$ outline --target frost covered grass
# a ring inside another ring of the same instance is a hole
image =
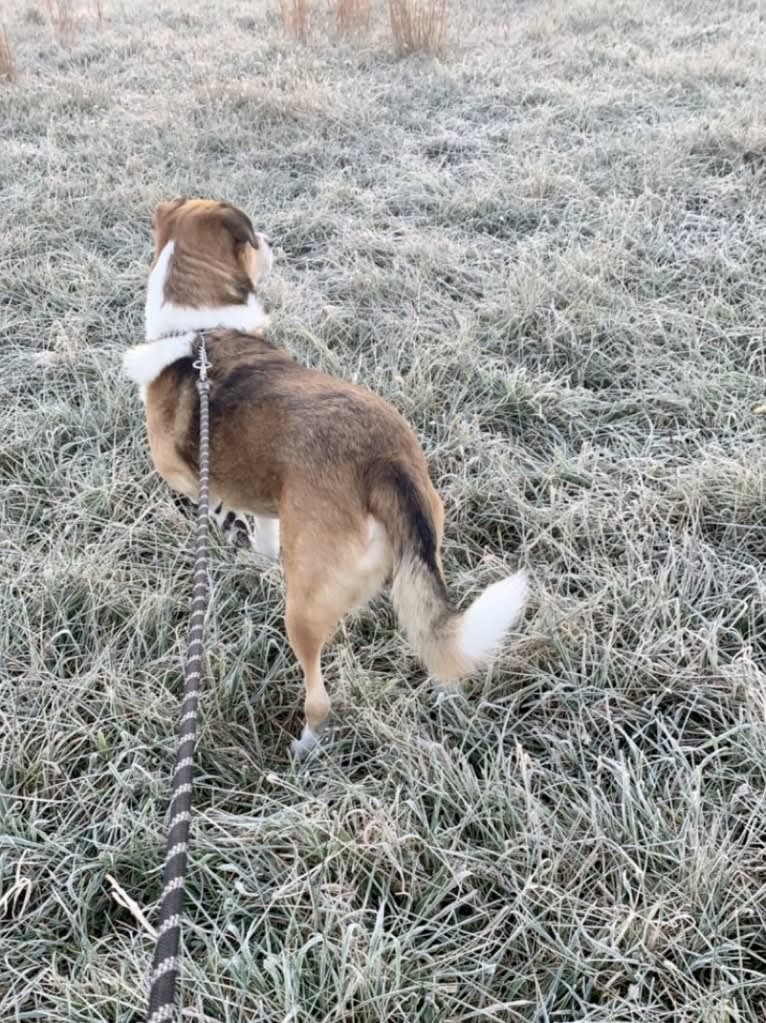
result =
[[[121,351],[140,338],[151,212],[156,201],[181,193],[239,202],[282,248],[267,293],[276,339],[304,360],[383,392],[419,431],[447,508],[446,575],[462,600],[519,564],[528,568],[534,591],[521,632],[496,666],[457,697],[435,693],[402,642],[387,598],[347,621],[325,659],[335,709],[332,742],[307,766],[290,763],[286,745],[301,723],[301,680],[284,637],[280,570],[217,549],[189,886],[184,1020],[215,1021],[746,1023],[766,1015],[766,726],[766,548],[764,204],[766,32],[755,5],[613,2],[478,3],[452,10],[445,56],[393,59],[383,26],[347,42],[318,32],[304,46],[285,37],[277,3],[105,3],[101,31],[87,10],[65,45],[32,0],[5,15],[18,77],[0,89],[0,334],[2,338],[0,461],[0,1020],[131,1023],[142,1019],[152,940],[134,913],[115,899],[107,874],[155,921],[189,592],[191,523],[150,468],[139,398],[118,374]]]

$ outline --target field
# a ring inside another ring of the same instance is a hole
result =
[[[395,58],[382,10],[367,35],[339,40],[328,18],[303,44],[286,38],[275,1],[105,3],[101,30],[88,4],[68,39],[57,38],[42,2],[19,0],[4,11],[18,78],[0,84],[0,515],[0,1020],[4,1023],[139,1023],[148,975],[156,910],[190,586],[192,523],[150,468],[139,398],[119,373],[121,352],[141,339],[153,204],[179,194],[223,197],[244,206],[280,249],[263,297],[272,314],[272,336],[302,360],[383,392],[418,430],[447,508],[446,572],[460,603],[519,564],[528,567],[533,591],[525,619],[495,667],[451,695],[434,689],[403,643],[387,596],[345,622],[325,659],[334,726],[318,758],[296,766],[287,750],[301,723],[302,682],[283,633],[281,571],[216,542],[186,933],[183,1019],[200,1023],[533,1023],[741,1023],[766,1019],[766,459],[766,124],[766,31],[759,5],[621,0],[454,4],[444,54]]]

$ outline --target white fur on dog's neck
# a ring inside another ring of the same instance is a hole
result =
[[[131,347],[123,356],[123,368],[127,376],[140,385],[141,397],[145,400],[146,388],[172,363],[191,354],[193,341],[198,331],[219,328],[252,331],[266,325],[268,319],[259,301],[251,294],[246,304],[196,308],[176,305],[165,300],[165,284],[175,244],[171,241],[165,245],[149,275],[145,311],[147,343]]]
[[[184,334],[170,336],[146,343],[133,346],[126,351],[123,357],[122,364],[125,374],[139,386],[141,397],[145,402],[147,387],[170,365],[179,359],[189,357],[192,353],[192,348],[197,332],[191,331]]]

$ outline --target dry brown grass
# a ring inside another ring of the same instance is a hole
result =
[[[67,43],[73,38],[75,30],[75,18],[72,0],[45,0],[45,4],[54,33],[61,42]]]
[[[371,24],[371,0],[335,0],[335,21],[337,33],[345,35],[363,31],[369,31]]]
[[[4,25],[0,21],[0,81],[11,81],[15,78],[16,72],[16,66],[13,51]]]
[[[305,41],[308,35],[309,25],[308,0],[280,0],[280,9],[283,26],[288,35],[301,41]]]
[[[446,37],[448,18],[447,0],[389,0],[389,16],[395,51],[400,55],[419,51],[436,52],[443,47]]]

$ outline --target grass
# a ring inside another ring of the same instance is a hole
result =
[[[387,599],[347,621],[324,661],[336,712],[333,740],[314,764],[292,765],[286,745],[300,725],[301,683],[284,637],[280,570],[216,549],[186,933],[184,1020],[452,1023],[754,1023],[766,1013],[766,812],[765,416],[763,131],[758,104],[766,66],[766,31],[754,7],[648,2],[455,5],[448,57],[391,60],[387,41],[288,43],[273,3],[152,4],[110,5],[102,32],[87,20],[67,50],[20,7],[9,19],[20,79],[0,91],[0,331],[3,345],[0,447],[0,1020],[138,1023],[153,944],[129,900],[155,924],[181,657],[187,624],[192,527],[150,468],[138,395],[119,376],[120,353],[140,338],[151,212],[158,199],[179,194],[218,195],[243,204],[283,249],[264,297],[273,310],[274,338],[306,362],[361,381],[390,398],[421,435],[448,512],[445,567],[461,601],[521,562],[535,586],[523,628],[495,667],[452,697],[435,693],[403,645]]]
[[[349,34],[357,32],[369,31],[371,26],[372,10],[371,0],[335,0],[335,21],[336,31],[341,34]]]
[[[389,18],[395,53],[403,55],[419,52],[437,52],[443,49],[446,37],[448,8],[447,0],[389,0]]]
[[[45,5],[50,23],[57,38],[64,45],[70,44],[73,40],[77,25],[77,14],[73,0],[45,0]],[[30,5],[29,10],[36,11],[35,7]]]
[[[15,78],[16,70],[13,49],[6,30],[2,22],[0,22],[0,81],[5,82],[10,82]]]
[[[309,27],[309,11],[308,0],[280,0],[280,10],[283,26],[288,35],[301,41],[305,41],[308,35]]]

